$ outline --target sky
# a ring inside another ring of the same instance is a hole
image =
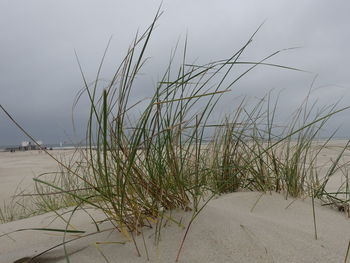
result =
[[[317,100],[320,107],[334,103],[341,99],[339,107],[350,106],[350,52],[349,48],[350,32],[350,2],[346,0],[331,1],[327,0],[239,0],[164,0],[161,9],[164,13],[158,21],[147,51],[148,60],[144,73],[142,85],[138,83],[134,97],[141,98],[153,91],[154,85],[161,75],[177,42],[182,43],[188,38],[188,60],[203,64],[211,61],[228,57],[240,48],[260,25],[265,22],[241,60],[257,61],[280,49],[299,47],[279,54],[268,61],[313,72],[306,73],[274,68],[261,67],[252,71],[235,85],[219,106],[218,112],[230,111],[241,97],[260,98],[270,90],[281,92],[278,113],[281,119],[286,118],[301,102],[308,92],[314,76],[318,73],[310,100]],[[0,104],[34,137],[47,143],[75,140],[83,137],[88,113],[88,103],[84,98],[74,111],[75,133],[72,127],[72,107],[76,94],[84,85],[75,56],[76,51],[88,82],[92,81],[96,75],[100,60],[110,37],[112,39],[103,68],[101,77],[105,79],[111,78],[137,31],[142,32],[149,26],[161,2],[153,0],[128,1],[112,0],[0,0]],[[0,145],[15,145],[26,139],[22,132],[0,111]],[[338,137],[350,137],[350,111],[345,111],[333,117],[328,126],[326,133],[339,126]]]

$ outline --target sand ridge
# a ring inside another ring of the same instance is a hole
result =
[[[239,192],[225,195],[211,201],[194,222],[187,238],[179,262],[343,262],[350,236],[350,221],[341,212],[317,205],[316,210],[318,241],[314,237],[314,227],[310,200],[296,200],[286,209],[293,199],[286,200],[281,194],[264,194],[251,212],[252,208],[261,194],[256,192]],[[43,250],[62,242],[62,235],[50,233],[28,231],[11,234],[12,240],[7,237],[2,237],[0,244],[1,258],[0,262],[14,262],[22,258],[33,256]],[[144,234],[151,262],[174,262],[182,238],[185,230],[172,223],[168,223],[161,233],[161,239],[158,249],[154,242],[154,229],[145,228]],[[71,262],[105,262],[95,243],[109,241],[125,241],[125,236],[115,231],[109,231],[71,242],[67,247]],[[134,246],[131,241],[124,244],[107,244],[97,246],[111,262],[147,262],[146,254],[140,234],[136,240],[142,256],[138,257]],[[0,225],[0,232],[3,233],[20,228],[49,226],[54,227],[64,227],[64,223],[57,221],[50,225],[51,218],[48,214]],[[78,213],[73,220],[73,226],[88,233],[96,231],[94,226],[86,215]],[[65,262],[64,249],[60,247],[44,255],[43,260],[33,262]],[[191,216],[191,212],[174,212],[174,218],[182,218],[185,226]],[[106,223],[100,228],[104,229],[111,227]]]
[[[311,201],[287,199],[281,194],[271,193],[263,194],[255,192],[238,192],[224,195],[210,201],[192,225],[180,257],[180,262],[343,262],[350,238],[350,219],[335,209],[316,204],[316,219],[318,240],[315,240],[314,226]],[[106,262],[101,253],[111,262],[124,262],[128,263],[145,262],[174,262],[185,230],[169,221],[161,232],[161,242],[155,246],[154,229],[144,228],[144,235],[150,261],[147,258],[142,236],[136,236],[136,241],[142,257],[138,257],[133,242],[121,243],[96,244],[96,242],[123,242],[127,239],[115,230],[110,230],[71,242],[66,246],[71,262]],[[30,190],[34,184],[32,178],[43,172],[51,172],[57,170],[57,163],[45,154],[33,151],[10,153],[0,152],[0,202],[10,200],[17,185],[22,182],[21,188]],[[62,242],[63,238],[61,233],[37,231],[24,231],[0,237],[0,263],[20,262]],[[54,212],[0,225],[0,234],[19,229],[36,227],[65,228],[65,223],[60,220],[51,221],[55,218]],[[325,171],[337,157],[346,141],[333,141],[322,152],[319,158],[319,163]],[[77,229],[82,230],[92,234],[96,229],[90,218],[83,211],[79,211],[73,216],[72,225]],[[63,247],[59,247],[31,262],[66,262]],[[186,227],[192,215],[192,212],[173,211],[172,215]],[[328,187],[336,190],[343,181],[340,172],[332,178]],[[98,212],[89,210],[97,220],[103,219],[103,215]],[[342,158],[342,162],[350,161],[348,149]],[[56,151],[57,155],[71,155],[72,151]],[[110,223],[102,223],[100,229],[112,229]],[[77,237],[77,235],[68,234],[67,240]]]

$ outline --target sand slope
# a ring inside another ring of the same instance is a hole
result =
[[[180,258],[180,262],[344,262],[345,255],[350,235],[350,221],[340,212],[321,206],[316,206],[318,240],[314,240],[314,230],[311,204],[309,200],[297,200],[286,210],[292,199],[286,200],[279,194],[264,194],[251,213],[251,209],[261,193],[251,192],[241,192],[226,195],[211,201],[194,222],[190,231]],[[0,262],[14,262],[24,257],[29,257],[62,241],[62,236],[58,234],[30,231],[17,233],[10,235],[16,242],[6,237],[0,238]],[[184,231],[173,223],[166,226],[161,233],[161,241],[159,247],[154,246],[154,229],[145,229],[144,234],[150,256],[152,262],[174,262]],[[106,262],[96,247],[95,242],[108,241],[122,241],[126,239],[114,230],[71,242],[67,247],[71,262]],[[131,241],[125,244],[107,244],[97,245],[110,262],[147,262],[144,246],[141,235],[135,238],[143,257],[138,257],[134,246]],[[6,232],[20,228],[47,226],[52,219],[48,214],[27,219],[0,225],[0,232]],[[63,247],[60,247],[46,254],[42,258],[32,262],[65,262]],[[72,222],[77,228],[92,232],[96,229],[88,218],[79,212]],[[183,222],[188,222],[191,213],[174,212],[174,217],[178,219],[182,217]],[[63,225],[56,220],[50,227]],[[108,224],[104,223],[100,229],[110,228]]]

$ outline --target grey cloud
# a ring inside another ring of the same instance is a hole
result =
[[[161,1],[121,1],[117,0],[99,1],[95,0],[57,1],[38,0],[34,1],[14,1],[0,0],[0,102],[25,126],[36,136],[47,142],[56,143],[64,138],[64,130],[72,135],[71,120],[71,110],[75,95],[83,84],[74,55],[74,48],[78,53],[85,73],[89,80],[93,80],[101,57],[109,37],[114,36],[101,77],[110,78],[137,30],[143,31],[151,21]],[[316,86],[325,87],[314,92],[313,99],[318,99],[320,104],[336,101],[339,97],[343,97],[342,105],[346,105],[350,98],[348,91],[350,80],[348,65],[350,54],[348,47],[350,18],[347,12],[350,6],[349,1],[341,1],[315,0],[311,1],[251,0],[245,1],[231,0],[213,1],[209,0],[195,1],[182,0],[176,1],[166,0],[163,4],[164,12],[153,35],[147,55],[152,58],[144,72],[147,76],[142,76],[144,82],[137,85],[133,100],[145,96],[153,89],[152,85],[162,73],[170,54],[178,39],[184,40],[187,32],[189,40],[189,61],[205,62],[226,57],[239,48],[266,18],[266,22],[243,57],[248,60],[257,60],[279,49],[299,46],[303,48],[282,53],[270,61],[276,63],[305,69],[319,74]],[[223,104],[227,104],[237,96],[261,96],[271,89],[283,89],[280,114],[284,116],[299,103],[309,88],[313,75],[261,67],[239,82],[230,95],[225,97]],[[25,137],[0,113],[0,145],[19,143]],[[76,120],[79,125],[81,135],[87,110],[87,103],[83,101],[76,111]],[[346,136],[350,131],[350,125],[346,124],[347,114],[343,113],[333,120],[334,126],[343,124],[340,136]]]

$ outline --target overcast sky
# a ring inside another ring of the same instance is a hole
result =
[[[136,1],[104,0],[0,0],[0,103],[35,137],[47,143],[58,143],[72,137],[71,110],[75,95],[82,88],[83,83],[73,50],[77,51],[88,80],[93,80],[100,60],[109,38],[113,37],[104,68],[102,77],[108,79],[120,61],[137,30],[143,31],[151,22],[161,1],[145,0]],[[266,21],[242,59],[258,60],[278,49],[300,46],[302,48],[283,53],[270,61],[307,70],[319,75],[316,81],[312,99],[319,99],[320,106],[342,99],[341,105],[346,106],[350,105],[350,52],[349,48],[350,32],[350,1],[346,0],[296,0],[292,1],[276,0],[200,0],[164,0],[162,8],[164,13],[158,22],[146,56],[151,58],[147,65],[147,85],[137,94],[140,96],[154,89],[151,84],[158,80],[178,39],[183,41],[188,33],[189,45],[189,58],[203,63],[227,57],[240,48],[261,23]],[[291,112],[307,93],[314,75],[278,69],[259,68],[237,83],[220,107],[232,107],[237,96],[261,97],[270,89],[283,90],[281,97],[279,115],[284,116]],[[25,138],[17,128],[0,111],[0,145],[18,144]],[[344,112],[335,117],[331,124],[332,128],[342,124],[339,136],[348,136],[350,132],[350,112]],[[75,119],[81,134],[83,124],[88,115],[86,104],[82,103],[77,109]]]

